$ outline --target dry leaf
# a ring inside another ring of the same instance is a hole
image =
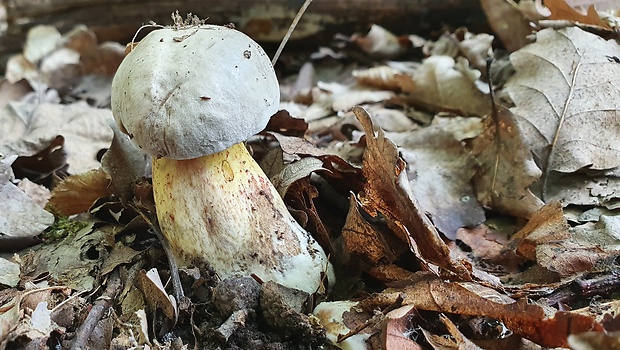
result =
[[[400,44],[398,37],[379,25],[373,24],[367,35],[362,37],[358,36],[354,36],[352,39],[359,45],[362,50],[371,55],[383,58],[395,58],[404,51],[405,47]]]
[[[512,52],[526,45],[530,41],[526,38],[532,31],[529,22],[511,2],[504,0],[482,0],[481,5],[487,17],[489,23],[494,32],[499,38],[508,51]]]
[[[577,11],[563,0],[545,0],[544,5],[550,10],[551,14],[547,19],[554,20],[566,20],[582,24],[597,26],[602,28],[611,29],[606,23],[601,20],[594,6],[595,5],[590,5],[587,10],[587,14],[583,14]]]
[[[520,230],[512,236],[508,244],[508,248],[515,250],[518,254],[531,260],[536,260],[536,250],[537,246],[554,241],[564,240],[570,237],[568,230],[569,226],[563,214],[562,207],[559,202],[550,202],[534,213],[526,225]]]
[[[418,350],[422,350],[422,347],[410,338],[409,333],[412,328],[411,319],[417,312],[413,305],[406,305],[390,312],[386,314],[386,317],[383,323],[383,328],[381,336],[384,349]]]
[[[140,270],[137,276],[136,281],[138,287],[144,294],[152,314],[155,314],[157,309],[161,309],[167,318],[176,322],[178,315],[178,309],[175,298],[167,293],[164,287],[158,272],[157,268],[153,268],[148,271]]]
[[[612,58],[620,56],[620,46],[612,40],[608,41],[575,27],[558,30],[546,29],[538,32],[536,43],[527,46],[511,55],[511,61],[517,72],[506,84],[506,89],[516,106],[513,110],[526,141],[543,170],[542,195],[546,198],[548,180],[551,172],[569,173],[585,168],[600,170],[614,168],[620,166],[620,133],[618,129],[617,115],[620,102],[620,87],[617,83],[617,78],[620,74],[620,65]]]
[[[48,203],[52,207],[64,216],[68,216],[85,212],[89,209],[98,198],[110,195],[109,187],[111,182],[110,175],[100,168],[98,169],[93,169],[84,173],[72,175],[64,179],[56,186],[52,192],[52,196]]]
[[[585,206],[603,206],[614,207],[620,197],[620,167],[615,169],[599,171],[587,170],[567,174],[563,173],[555,172],[550,173],[547,183],[547,201],[557,200],[561,202],[566,206],[571,204]]]
[[[473,179],[473,183],[477,198],[483,206],[522,218],[528,218],[544,204],[528,188],[540,177],[540,171],[534,162],[530,152],[524,144],[523,138],[511,112],[503,107],[497,106],[493,113],[485,119],[482,133],[473,141],[472,152],[478,163],[478,169]]]
[[[488,96],[478,89],[476,81],[480,75],[479,71],[459,65],[451,56],[432,56],[424,60],[423,64],[410,75],[401,75],[397,77],[403,91],[409,94],[414,101],[425,107],[435,111],[450,110],[466,116],[474,115],[483,116],[490,112],[490,102]]]
[[[343,257],[345,261],[356,265],[360,264],[362,268],[373,268],[380,265],[384,265],[393,263],[402,251],[403,244],[390,244],[382,232],[366,221],[360,212],[361,206],[354,196],[350,196],[350,205],[345,224],[342,230],[343,248],[344,252]]]
[[[483,316],[499,319],[513,332],[546,347],[567,347],[567,335],[592,330],[603,331],[603,326],[591,316],[584,315],[574,312],[564,312],[532,303],[524,299],[516,301],[492,289],[468,282],[464,283],[447,282],[429,273],[417,273],[418,278],[409,285],[402,288],[391,288],[360,301],[360,305],[365,310],[371,310],[378,307],[383,308],[394,303],[401,298],[403,305],[413,305],[419,310],[424,310],[464,315]]]
[[[380,66],[367,69],[355,70],[351,73],[355,77],[358,84],[383,90],[398,91],[400,90],[400,85],[394,77],[402,72],[390,66],[384,65],[386,66]]]
[[[381,129],[375,137],[371,120],[367,112],[362,107],[355,107],[353,111],[364,128],[367,146],[363,158],[363,166],[362,171],[367,181],[364,191],[358,195],[365,211],[375,217],[380,212],[386,219],[388,224],[401,240],[413,246],[417,245],[419,252],[424,259],[442,268],[455,274],[459,278],[467,280],[471,279],[468,270],[460,263],[452,259],[448,248],[441,238],[429,219],[421,209],[417,200],[413,195],[407,179],[405,168],[406,164],[400,156],[396,147],[391,141],[386,138]]]
[[[113,134],[108,121],[113,120],[111,111],[107,109],[99,109],[88,106],[84,101],[69,105],[45,104],[34,105],[28,104],[13,104],[13,109],[0,114],[0,124],[8,123],[12,124],[21,122],[25,125],[21,132],[0,134],[0,153],[24,156],[30,156],[39,151],[40,144],[54,138],[58,135],[62,135],[65,140],[64,148],[67,153],[71,173],[79,173],[99,167],[97,156],[100,150],[109,147]],[[17,113],[20,109],[25,112]]]
[[[432,334],[424,329],[422,330],[428,342],[432,345],[434,349],[449,350],[449,349],[466,350],[483,350],[463,335],[455,324],[445,315],[441,314],[439,317],[441,322],[445,325],[449,333],[449,337]]]
[[[102,169],[109,175],[110,181],[108,191],[117,196],[124,202],[129,202],[133,197],[133,186],[136,181],[149,175],[150,171],[150,164],[149,157],[134,144],[126,134],[120,131],[117,125],[114,121],[110,121],[110,126],[113,131],[114,135],[112,142],[110,146],[102,158],[101,163]]]
[[[398,144],[403,158],[407,163],[407,173],[411,188],[422,209],[429,214],[437,229],[449,239],[454,239],[457,230],[462,227],[468,227],[478,225],[486,219],[483,209],[476,199],[470,183],[475,172],[473,159],[466,154],[462,144],[456,139],[452,133],[439,126],[430,126],[408,133],[395,134],[391,133],[387,135],[391,140]]]
[[[24,192],[11,182],[12,174],[10,167],[16,156],[0,158],[0,214],[0,235],[5,235],[15,237],[22,237],[35,236],[39,234],[48,227],[54,223],[54,217],[52,214],[33,202]]]

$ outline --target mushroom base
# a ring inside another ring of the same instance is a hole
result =
[[[313,293],[320,287],[322,272],[328,272],[331,278],[333,273],[322,248],[291,216],[277,191],[259,166],[250,155],[242,142],[218,153],[194,159],[182,160],[159,158],[153,160],[153,186],[158,219],[163,233],[168,241],[179,264],[184,265],[198,261],[208,262],[222,278],[254,274],[264,281],[273,280],[283,285]]]

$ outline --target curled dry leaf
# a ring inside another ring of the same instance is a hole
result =
[[[620,103],[620,88],[617,83],[617,78],[620,74],[620,65],[613,59],[620,56],[620,46],[613,40],[606,41],[600,37],[571,26],[560,30],[546,29],[537,33],[536,43],[527,46],[511,55],[511,61],[517,72],[506,84],[506,89],[516,106],[512,111],[528,145],[543,170],[542,195],[546,199],[548,180],[551,172],[571,173],[584,168],[597,170],[610,169],[620,166],[620,133],[618,129],[617,116]]]
[[[359,45],[362,50],[371,55],[384,58],[395,58],[404,51],[406,47],[400,43],[400,41],[398,37],[379,25],[373,24],[367,35],[362,37],[354,36],[353,40]]]
[[[344,256],[345,261],[354,261],[363,267],[368,267],[372,268],[381,265],[393,263],[402,251],[403,244],[391,244],[382,233],[382,232],[366,221],[360,212],[361,206],[354,196],[350,196],[350,205],[349,210],[344,227],[342,229]]]
[[[384,349],[418,350],[422,350],[422,347],[410,338],[409,333],[412,327],[411,320],[412,317],[417,314],[417,311],[413,305],[407,305],[401,307],[386,314],[381,335],[381,339]]]
[[[453,273],[459,278],[467,280],[471,279],[469,272],[462,264],[452,259],[449,250],[430,220],[422,210],[409,185],[405,170],[406,164],[399,155],[396,145],[386,138],[381,129],[375,137],[371,118],[363,108],[356,106],[353,111],[363,127],[366,134],[367,147],[363,156],[363,166],[362,171],[367,181],[363,191],[358,195],[364,210],[374,217],[379,213],[385,217],[388,225],[400,239],[413,247],[417,245],[422,258],[444,269]]]
[[[559,202],[551,202],[542,207],[540,210],[533,214],[529,221],[523,228],[513,235],[507,245],[509,249],[514,249],[518,254],[531,260],[536,260],[536,250],[537,246],[554,241],[563,240],[570,237],[568,230],[569,226],[563,214],[562,207]]]
[[[110,146],[102,158],[101,163],[101,167],[108,175],[110,179],[108,191],[117,196],[124,202],[129,202],[133,197],[133,186],[136,181],[147,176],[150,171],[150,166],[149,157],[142,151],[130,140],[129,136],[120,131],[116,123],[110,121],[110,126],[113,131],[114,135]]]
[[[476,80],[481,75],[479,71],[459,65],[451,56],[432,56],[424,60],[423,64],[410,75],[401,75],[397,77],[403,91],[409,94],[414,101],[424,107],[435,111],[450,110],[466,116],[474,115],[483,116],[490,112],[490,103],[487,95],[480,91],[476,85]]]
[[[68,216],[88,211],[88,210],[98,198],[106,196],[110,194],[109,188],[111,181],[110,175],[100,168],[98,169],[93,169],[84,173],[72,175],[64,179],[56,186],[52,192],[52,196],[48,203],[52,207],[64,216]]]
[[[479,202],[484,206],[492,209],[519,217],[528,218],[544,204],[528,188],[540,177],[540,171],[534,162],[511,112],[505,108],[497,105],[492,114],[485,119],[482,133],[473,141],[472,152],[478,163],[478,169],[473,179],[474,188]]]
[[[398,91],[400,90],[400,86],[398,82],[395,78],[402,71],[386,65],[384,66],[380,66],[367,69],[355,70],[351,73],[355,77],[358,84],[379,89]]]
[[[485,316],[501,320],[511,331],[540,345],[548,347],[567,347],[567,335],[593,330],[602,331],[604,327],[592,317],[574,312],[565,312],[531,303],[524,299],[516,301],[492,289],[468,282],[462,283],[448,282],[428,273],[418,273],[417,280],[402,288],[391,288],[360,301],[360,306],[365,310],[371,310],[378,307],[383,308],[402,298],[402,305],[413,305],[419,310],[424,310],[474,316]]]

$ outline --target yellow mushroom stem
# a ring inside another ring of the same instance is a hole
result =
[[[170,245],[178,263],[185,266],[207,261],[221,277],[255,274],[262,280],[272,280],[287,286],[313,293],[320,286],[321,271],[326,271],[328,264],[324,251],[308,233],[293,219],[277,191],[259,166],[250,155],[243,143],[239,143],[219,153],[194,159],[180,160],[157,158],[153,160],[153,186],[158,219],[163,233]]]

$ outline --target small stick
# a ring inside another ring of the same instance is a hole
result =
[[[312,1],[313,0],[306,0],[298,12],[290,26],[286,34],[276,52],[272,60],[272,65],[274,67],[291,35],[306,10]]]
[[[113,301],[122,289],[123,285],[117,270],[114,270],[109,276],[106,289],[102,296],[97,299],[85,320],[76,332],[76,337],[71,345],[71,350],[79,350],[88,348],[88,340],[94,329],[105,313],[110,307]]]

